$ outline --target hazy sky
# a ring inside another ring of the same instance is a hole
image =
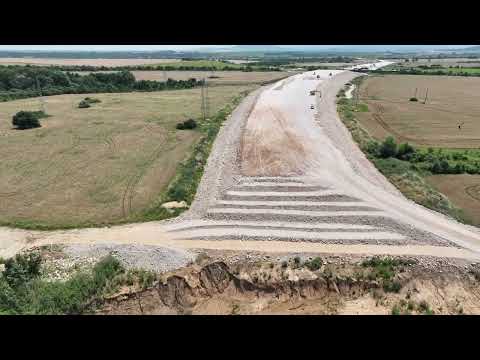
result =
[[[0,50],[62,50],[93,51],[133,51],[170,50],[193,50],[205,48],[224,48],[234,46],[232,45],[0,45]],[[416,47],[426,50],[448,48],[462,48],[470,46],[468,45],[369,45],[368,48],[375,48],[379,50],[391,50]],[[320,49],[347,48],[352,46],[357,47],[360,45],[307,45],[303,46],[295,45],[279,45],[277,46],[293,48],[297,47],[322,50]]]

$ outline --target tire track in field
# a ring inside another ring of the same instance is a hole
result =
[[[476,184],[476,185],[469,186],[465,188],[464,189],[465,193],[470,197],[475,200],[480,201],[480,184]]]
[[[143,169],[133,174],[129,179],[125,188],[123,192],[122,199],[122,217],[127,218],[131,214],[132,210],[132,204],[135,194],[135,189],[138,184],[145,174],[151,167],[152,164],[159,158],[162,153],[170,151],[175,148],[175,143],[169,147],[165,149],[164,145],[159,145],[150,155],[147,159]],[[152,128],[150,126],[146,126],[146,130],[152,131]]]

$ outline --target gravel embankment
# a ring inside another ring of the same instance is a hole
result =
[[[116,258],[128,269],[143,269],[158,272],[164,272],[169,271],[183,267],[194,260],[197,255],[193,252],[184,250],[153,246],[143,245],[93,244],[71,244],[64,247],[63,252],[70,257],[78,261],[84,261],[86,258],[91,259],[100,259],[110,254]]]

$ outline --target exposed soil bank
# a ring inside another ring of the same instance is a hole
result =
[[[480,268],[477,264],[455,263],[437,260],[388,260],[393,266],[384,268],[379,265],[367,265],[338,258],[316,260],[318,267],[315,271],[307,258],[290,258],[288,262],[250,261],[231,262],[229,266],[225,261],[216,261],[205,256],[189,267],[167,274],[153,287],[141,292],[123,292],[108,299],[97,313],[104,314],[393,314],[480,314],[478,298],[480,294]],[[380,270],[389,268],[391,273],[387,275]]]

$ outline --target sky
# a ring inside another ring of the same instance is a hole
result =
[[[167,50],[175,50],[179,51],[190,50],[199,50],[207,48],[228,48],[234,45],[0,45],[0,50],[35,50],[50,51],[54,50],[69,51],[144,51]],[[399,50],[413,47],[426,50],[464,48],[471,45],[369,45],[368,48],[375,48],[379,50]],[[351,47],[359,48],[359,45],[277,45],[281,47],[295,48],[297,47],[305,49],[314,50],[330,49],[334,48],[343,49]]]

